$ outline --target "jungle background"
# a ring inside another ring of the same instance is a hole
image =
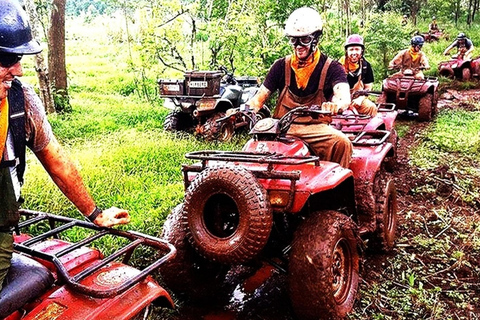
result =
[[[65,4],[65,66],[68,90],[49,112],[49,118],[57,137],[75,160],[89,189],[101,207],[117,206],[129,210],[133,220],[127,228],[158,236],[166,216],[183,198],[181,164],[187,162],[183,155],[190,151],[204,149],[238,150],[248,138],[247,134],[238,136],[228,143],[205,142],[191,135],[163,132],[163,122],[168,111],[158,96],[157,79],[181,79],[185,70],[212,70],[223,64],[237,75],[257,76],[262,80],[271,64],[291,50],[283,34],[283,22],[296,7],[308,5],[318,9],[324,19],[325,27],[320,49],[335,59],[344,54],[343,44],[348,33],[358,33],[365,37],[367,58],[375,70],[375,89],[380,90],[382,79],[388,75],[386,65],[398,50],[408,47],[410,39],[416,31],[425,32],[433,14],[450,38],[423,45],[432,67],[425,73],[436,76],[438,62],[449,59],[441,54],[459,32],[463,32],[480,47],[480,29],[477,16],[478,0],[464,1],[269,1],[103,1],[67,0]],[[458,82],[440,78],[443,97],[440,102],[440,113],[432,123],[422,124],[411,121],[399,121],[396,126],[400,136],[400,164],[395,174],[398,192],[400,220],[397,246],[390,255],[366,255],[358,301],[350,319],[480,319],[480,169],[480,111],[478,81]],[[23,194],[26,208],[81,217],[77,211],[55,187],[33,155],[29,154],[29,161]],[[33,1],[34,7],[41,23],[37,24],[39,40],[44,44],[44,54],[57,54],[47,46],[53,11],[62,7],[48,1]],[[259,308],[236,317],[246,319],[292,319],[287,306],[262,300]],[[33,58],[23,57],[24,81],[40,87]],[[187,319],[183,301],[176,300],[179,310],[166,314],[162,310],[152,315],[152,319]],[[403,27],[400,22],[405,13],[409,22]]]

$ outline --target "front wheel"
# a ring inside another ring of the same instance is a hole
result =
[[[418,116],[418,120],[421,121],[431,121],[434,114],[434,108],[436,108],[436,105],[434,105],[433,100],[433,94],[429,93],[419,99]]]
[[[352,219],[336,211],[322,211],[313,213],[296,231],[290,255],[288,281],[290,297],[296,314],[302,319],[336,319],[343,318],[352,310],[358,289],[360,256],[358,246],[357,226]]]
[[[465,81],[469,81],[471,78],[471,72],[469,68],[467,67],[466,67],[462,69],[462,80]]]
[[[167,287],[175,293],[193,301],[204,302],[219,298],[226,297],[229,289],[224,282],[228,269],[224,266],[208,261],[196,253],[194,249],[188,242],[186,236],[186,229],[182,222],[182,218],[184,205],[180,204],[172,210],[171,214],[167,218],[164,224],[162,234],[162,238],[175,246],[177,253],[175,257],[161,266],[160,271],[161,276]]]

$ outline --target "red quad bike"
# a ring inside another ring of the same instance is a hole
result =
[[[102,320],[109,319],[146,319],[152,305],[173,308],[174,304],[168,293],[150,275],[163,264],[173,258],[176,252],[174,247],[163,240],[136,232],[98,227],[91,223],[70,218],[40,212],[21,210],[22,220],[14,234],[14,251],[11,268],[5,280],[3,289],[0,293],[0,318],[9,320],[28,319],[54,319],[77,320],[94,319]],[[150,256],[151,263],[140,270],[129,263],[131,256],[143,253]],[[106,256],[91,245],[100,246],[106,239],[118,245],[118,250]],[[61,234],[67,233],[66,238],[79,238],[78,242],[61,240]],[[32,236],[22,232],[44,230],[38,236]]]
[[[473,77],[480,77],[480,56],[475,58],[471,60],[463,60],[463,58],[460,54],[459,56],[454,56],[448,61],[443,61],[438,64],[439,75],[452,79],[456,79],[462,81],[469,81]]]
[[[200,151],[188,153],[185,157],[199,162],[182,166],[186,190],[184,202],[176,207],[169,216],[163,230],[163,237],[177,248],[177,258],[162,267],[162,277],[173,292],[187,295],[196,299],[213,295],[223,288],[223,282],[229,270],[243,266],[257,273],[265,265],[286,274],[290,299],[295,313],[302,319],[336,319],[346,316],[353,306],[358,292],[360,263],[365,240],[372,251],[388,251],[394,246],[397,217],[396,191],[392,175],[384,167],[384,160],[393,154],[392,144],[388,142],[390,132],[386,130],[356,130],[352,128],[348,133],[354,146],[353,160],[349,169],[343,168],[336,163],[320,160],[301,139],[286,135],[291,124],[302,117],[329,117],[316,107],[299,107],[287,113],[280,119],[265,118],[257,122],[252,130],[253,138],[247,142],[242,151]],[[181,270],[181,276],[172,269]]]
[[[383,80],[381,95],[377,98],[377,103],[394,103],[397,110],[402,110],[401,114],[406,114],[409,116],[416,116],[418,121],[431,121],[437,112],[438,93],[437,92],[439,82],[437,77],[433,77],[427,76],[423,79],[416,79],[411,71],[405,70],[403,77],[389,77]]]

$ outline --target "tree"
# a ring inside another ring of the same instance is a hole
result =
[[[49,45],[48,58],[49,72],[51,79],[55,104],[55,109],[60,112],[67,112],[71,110],[68,93],[68,88],[65,55],[65,14],[66,0],[53,0],[50,17],[50,26],[48,32],[48,47]]]
[[[35,55],[35,69],[36,69],[39,82],[40,92],[40,96],[41,98],[47,113],[55,113],[55,108],[53,98],[50,88],[50,83],[48,75],[48,69],[45,63],[43,53],[38,53],[40,54]],[[37,14],[35,6],[32,0],[26,0],[25,5],[26,9],[29,14],[31,22],[32,34],[35,39],[40,39],[39,28],[40,21]]]

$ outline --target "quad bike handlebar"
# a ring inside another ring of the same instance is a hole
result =
[[[25,216],[25,220],[20,222],[15,232],[20,235],[20,230],[46,222],[50,225],[50,230],[19,243],[14,243],[15,250],[52,263],[55,267],[59,276],[66,284],[77,292],[96,298],[113,297],[127,290],[137,283],[143,280],[166,262],[174,258],[176,250],[173,245],[161,239],[134,231],[124,231],[116,229],[100,227],[90,222],[62,216],[31,210],[19,210],[21,216]],[[158,259],[133,276],[113,287],[105,289],[92,288],[79,282],[114,261],[122,257],[122,263],[127,266],[135,250],[141,246],[149,248],[162,255]],[[69,273],[61,259],[62,257],[105,236],[111,236],[125,239],[130,242],[110,255],[103,257],[98,263],[88,267],[73,276]],[[58,238],[60,233],[73,227],[91,230],[95,233],[54,253],[48,253],[35,249],[33,245],[50,238]],[[55,225],[61,223],[60,227]]]

